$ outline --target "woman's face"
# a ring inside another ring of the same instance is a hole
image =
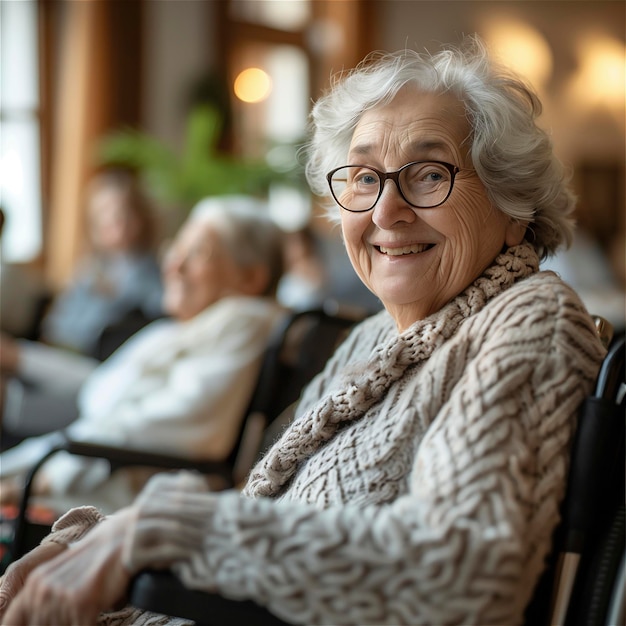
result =
[[[413,208],[404,201],[393,181],[387,180],[378,202],[370,211],[355,214],[340,208],[343,235],[349,258],[362,281],[381,301],[394,318],[400,331],[435,312],[457,295],[484,271],[505,245],[515,245],[522,240],[524,229],[491,205],[484,187],[474,171],[465,141],[471,131],[462,104],[451,94],[428,94],[406,87],[390,103],[373,109],[363,115],[354,131],[347,160],[347,164],[368,165],[383,171],[393,171],[412,161],[431,160],[444,161],[462,169],[456,176],[452,193],[441,206],[428,209]]]
[[[165,257],[163,264],[164,291],[163,304],[166,313],[181,321],[189,320],[223,297],[245,292],[246,278],[246,270],[236,264],[226,247],[222,242],[222,238],[215,224],[208,219],[191,220],[182,227]]]
[[[135,247],[140,233],[141,223],[136,213],[128,205],[129,199],[124,192],[114,188],[102,187],[94,192],[90,199],[89,206],[89,220],[90,234],[94,248],[106,252],[122,252],[131,250]]]

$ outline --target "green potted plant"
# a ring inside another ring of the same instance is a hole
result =
[[[187,120],[182,154],[177,154],[156,137],[134,129],[124,129],[104,137],[97,147],[97,159],[100,165],[129,167],[137,171],[147,191],[160,206],[174,207],[186,214],[194,204],[204,197],[237,193],[266,196],[270,185],[276,182],[299,186],[303,180],[295,156],[295,146],[290,147],[292,159],[283,159],[279,166],[271,165],[265,160],[247,160],[220,153],[217,148],[222,128],[222,120],[219,111],[209,104],[200,104],[192,107]]]

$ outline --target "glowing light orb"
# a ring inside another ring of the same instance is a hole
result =
[[[254,103],[262,101],[267,98],[271,90],[272,85],[270,77],[266,72],[259,68],[252,67],[244,70],[236,77],[234,84],[234,91],[236,96],[241,100],[248,103]]]

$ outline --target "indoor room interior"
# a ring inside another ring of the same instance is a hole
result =
[[[316,623],[379,623],[369,606],[405,617],[403,602],[435,623],[464,623],[459,615],[517,615],[507,623],[542,624],[549,608],[571,619],[549,622],[575,626],[579,606],[595,608],[577,589],[603,585],[605,614],[626,616],[624,536],[624,333],[626,319],[626,1],[610,0],[0,0],[0,573],[20,578],[20,557],[37,546],[88,561],[85,544],[115,553],[111,579],[126,594],[98,608],[143,609],[202,621],[289,626],[332,615]],[[369,110],[374,72],[360,72],[354,91],[335,87],[339,78],[390,51],[439,52],[474,36],[536,91],[544,108],[537,124],[545,129],[577,195],[575,232],[570,225],[571,196],[550,146],[532,120],[532,95],[514,79],[491,81],[486,59],[445,60],[446,68],[403,59],[385,67],[381,96]],[[57,303],[76,286],[83,266],[91,272],[87,297],[115,300],[126,276],[143,302],[125,302],[82,346],[70,344],[89,315],[78,297],[65,321],[66,342],[47,332]],[[127,206],[118,211],[132,241],[98,251],[109,213],[90,196],[106,173],[121,186]],[[308,171],[313,188],[332,190],[324,200],[310,192],[304,172],[312,106],[325,93],[334,117],[318,123]],[[29,609],[25,594],[42,579],[22,576],[23,594],[0,577],[0,611]],[[68,593],[45,566],[38,570],[61,593],[43,610],[90,609],[79,588]],[[91,520],[76,536],[65,531],[60,513],[81,504],[97,506],[101,495],[108,508],[81,510]],[[230,613],[232,598],[254,601],[263,614],[257,623]],[[601,578],[588,564],[610,551],[612,573]],[[223,622],[206,597],[225,602],[230,621]],[[604,541],[618,516],[620,545]],[[335,163],[338,154],[365,155],[364,162]],[[326,202],[335,198],[340,219],[331,225]],[[61,518],[61,537],[39,543]],[[167,543],[170,530],[184,548],[183,557]],[[84,578],[110,565],[89,562]],[[187,599],[190,588],[202,595],[198,607]],[[571,236],[571,248],[545,255]],[[383,196],[391,178],[400,194]],[[412,71],[417,90],[401,81]],[[140,599],[143,576],[151,601]],[[379,226],[386,206],[390,227]],[[216,415],[224,424],[209,433]],[[46,362],[46,351],[62,354]]]
[[[196,142],[212,143],[205,152],[267,166],[275,179],[263,188],[279,223],[289,232],[307,225],[319,236],[327,263],[333,264],[331,296],[374,309],[378,303],[352,281],[350,268],[345,268],[338,233],[317,217],[316,202],[307,191],[298,160],[298,148],[306,137],[306,122],[311,103],[328,86],[331,75],[353,67],[370,51],[410,48],[434,50],[459,42],[464,34],[480,33],[494,52],[524,75],[537,89],[545,104],[541,122],[552,134],[558,154],[572,170],[579,198],[578,221],[604,258],[612,288],[589,297],[612,318],[623,319],[624,253],[624,82],[625,4],[610,0],[492,1],[417,0],[157,0],[78,2],[2,2],[2,144],[0,186],[6,221],[2,239],[3,259],[40,269],[53,289],[64,285],[80,251],[83,224],[82,189],[94,170],[108,158],[137,159],[137,154],[104,151],[101,146],[110,135],[139,134],[171,159],[159,167],[184,168],[194,137],[190,122],[194,107],[209,102],[219,110],[219,128],[212,138],[198,136]],[[200,188],[189,180],[186,188],[167,183],[168,175],[144,162],[142,173],[162,217],[165,236],[175,230],[199,195],[223,192],[204,176]],[[581,289],[600,290],[602,278],[583,279]]]

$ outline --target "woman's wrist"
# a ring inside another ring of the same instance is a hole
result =
[[[173,562],[185,560],[196,551],[201,549],[205,530],[209,526],[213,511],[216,505],[217,496],[207,493],[206,483],[200,475],[187,472],[156,475],[147,485],[132,506],[128,508],[122,557],[125,568],[131,573],[135,573],[145,568],[157,567],[161,568],[170,566]]]

